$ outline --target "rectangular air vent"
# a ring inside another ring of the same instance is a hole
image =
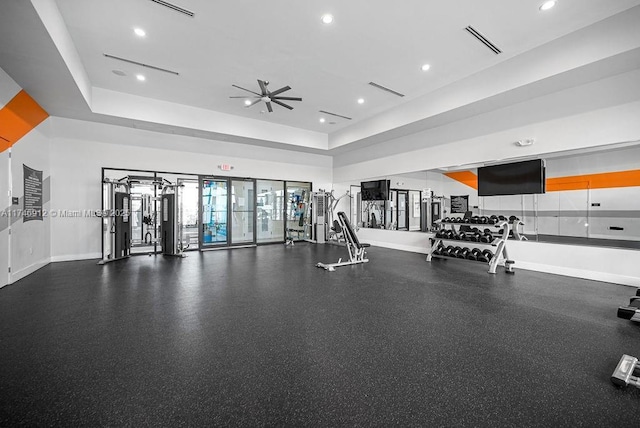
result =
[[[181,13],[190,17],[194,17],[194,12],[188,10],[168,2],[163,0],[150,0],[153,2],[157,4],[168,8],[177,12]]]
[[[499,49],[499,48],[471,26],[469,26],[465,28],[466,31],[496,54],[499,54],[503,52]]]
[[[104,53],[103,55],[108,58],[114,59],[120,61],[155,70],[176,75],[179,75],[179,73],[175,71],[170,70],[135,61],[119,57]]]
[[[318,112],[333,116],[338,117],[349,120],[352,120],[352,118],[341,115],[334,113],[322,110],[321,110]]]
[[[374,82],[369,82],[369,85],[390,93],[400,97],[404,97],[405,95],[403,94],[383,86]]]

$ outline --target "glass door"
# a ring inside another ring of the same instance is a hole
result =
[[[254,180],[233,179],[231,182],[231,205],[232,209],[231,214],[231,244],[255,244],[255,224],[254,209],[255,191]]]
[[[408,230],[408,191],[397,191],[397,230]]]
[[[186,179],[180,178],[177,180],[179,195],[179,209],[178,207],[179,219],[178,224],[180,237],[184,250],[189,249],[197,249],[199,237],[198,228],[199,219],[198,212],[199,207],[198,198],[198,194],[199,190],[198,181],[194,179]]]
[[[284,227],[284,209],[285,205],[284,186],[284,181],[257,180],[256,184],[257,198],[257,218],[256,237],[258,243],[277,242],[282,242],[285,240]]]
[[[200,235],[201,248],[216,246],[223,246],[228,244],[228,220],[229,216],[228,207],[228,180],[224,179],[201,178],[201,225],[201,237]]]

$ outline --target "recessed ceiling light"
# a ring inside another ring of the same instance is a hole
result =
[[[358,104],[362,104],[366,101],[362,98],[360,98],[357,100]]]
[[[544,11],[548,10],[552,8],[556,5],[556,1],[554,0],[549,0],[551,1],[547,1],[542,4],[539,9],[542,11]]]
[[[428,71],[430,69],[430,65],[428,64],[424,64],[423,66],[422,64],[421,70],[424,71]]]
[[[146,77],[145,76],[141,74],[137,74],[136,76],[137,80],[141,81],[145,81],[146,79]]]
[[[321,19],[324,24],[330,24],[332,23],[334,18],[333,17],[331,14],[326,14],[322,16]]]
[[[325,118],[321,118],[319,119],[320,123],[325,123]]]
[[[251,102],[250,100],[246,100],[245,99],[244,104],[248,106],[249,104],[250,106]]]
[[[135,34],[141,37],[143,37],[147,34],[146,33],[143,29],[139,28],[135,28],[134,31]]]

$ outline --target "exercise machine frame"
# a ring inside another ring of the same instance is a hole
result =
[[[370,244],[360,242],[354,230],[345,213],[341,211],[342,212],[338,212],[338,221],[343,231],[349,256],[349,261],[345,261],[343,262],[341,257],[336,263],[329,263],[329,264],[320,262],[315,265],[317,266],[329,271],[334,271],[336,267],[358,264],[363,263],[367,263],[369,260],[365,258],[366,254],[365,248],[369,247]]]

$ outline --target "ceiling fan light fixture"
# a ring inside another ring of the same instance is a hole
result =
[[[247,106],[251,104],[251,100],[248,100],[248,99],[244,101],[244,104]]]
[[[334,19],[332,15],[330,14],[324,14],[321,18],[321,19],[324,24],[330,24],[332,23]]]
[[[557,2],[554,0],[550,0],[545,2],[540,6],[539,10],[544,11],[548,10],[552,8],[556,5]]]

